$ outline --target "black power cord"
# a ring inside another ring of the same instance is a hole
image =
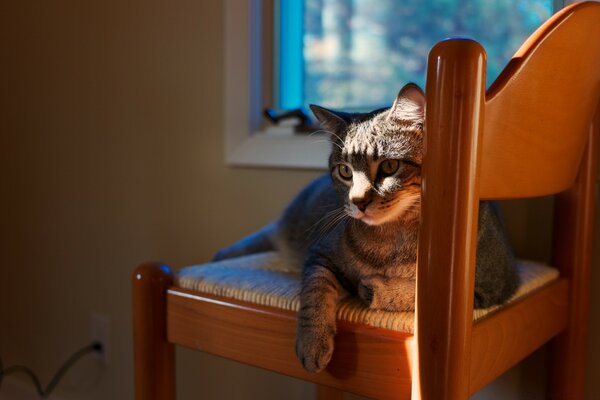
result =
[[[35,387],[38,394],[41,398],[47,398],[52,392],[69,369],[81,358],[85,355],[94,352],[103,353],[103,347],[101,343],[97,341],[91,343],[78,350],[72,355],[67,360],[58,370],[45,389],[41,385],[40,381],[34,372],[28,367],[18,365],[10,366],[5,369],[0,358],[0,388],[1,388],[4,377],[11,374],[20,372],[29,376]]]

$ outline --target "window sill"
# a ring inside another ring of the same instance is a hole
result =
[[[243,140],[239,141],[228,150],[226,156],[226,163],[230,166],[275,167],[307,169],[326,169],[330,150],[327,137],[321,134],[305,135],[271,135],[263,133],[256,133],[247,137]]]

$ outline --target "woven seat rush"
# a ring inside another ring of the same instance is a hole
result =
[[[176,286],[194,291],[292,311],[298,311],[300,304],[300,271],[294,270],[285,259],[275,252],[267,252],[184,268],[177,273],[175,281]],[[353,296],[347,296],[339,305],[337,313],[338,319],[411,334],[414,329],[414,312],[391,312],[369,309]],[[507,304],[514,302],[558,278],[559,274],[557,269],[539,263],[520,260],[517,265],[520,281],[520,287]],[[503,306],[494,306],[489,308],[474,310],[473,317],[476,321]]]

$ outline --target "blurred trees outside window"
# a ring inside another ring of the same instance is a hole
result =
[[[526,38],[552,15],[552,0],[375,0],[304,0],[299,7],[298,0],[281,0],[280,12],[293,9],[293,15],[280,16],[281,31],[295,24],[297,35],[281,34],[280,55],[284,58],[286,50],[302,54],[288,54],[288,58],[301,65],[293,65],[294,72],[288,73],[284,64],[279,65],[279,95],[288,107],[305,107],[310,103],[338,109],[367,110],[391,104],[400,88],[408,82],[415,82],[424,88],[427,58],[431,46],[448,37],[468,37],[481,43],[486,50],[488,59],[488,85],[492,82]],[[296,3],[290,8],[285,8],[285,1]],[[298,90],[285,90],[290,85]]]

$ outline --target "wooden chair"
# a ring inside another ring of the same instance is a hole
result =
[[[555,15],[529,38],[486,94],[486,56],[483,48],[473,40],[453,39],[439,43],[430,52],[427,79],[426,153],[423,168],[422,220],[419,247],[416,335],[340,321],[335,353],[329,368],[318,375],[304,372],[294,354],[296,313],[174,287],[169,267],[153,263],[141,265],[133,275],[135,378],[136,399],[174,399],[174,343],[317,383],[323,398],[337,397],[342,390],[376,398],[465,399],[547,342],[552,340],[552,362],[548,393],[552,399],[582,399],[596,174],[596,153],[600,123],[598,104],[600,97],[600,3],[573,4]],[[521,198],[554,194],[553,265],[559,269],[561,278],[474,324],[473,309],[475,243],[479,199]]]

